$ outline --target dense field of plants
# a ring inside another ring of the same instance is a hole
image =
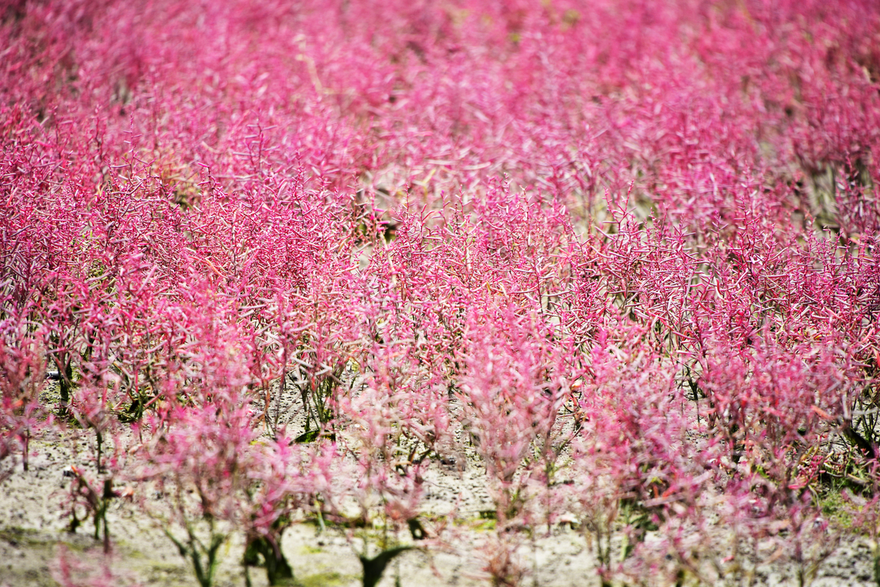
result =
[[[493,585],[520,585],[531,568],[517,554],[524,540],[564,523],[582,532],[598,563],[587,583],[749,585],[756,565],[769,559],[791,564],[806,585],[842,535],[880,534],[880,413],[880,6],[872,0],[441,0],[227,0],[223,1],[5,0],[0,10],[0,477],[20,475],[46,433],[89,439],[91,466],[74,468],[60,510],[113,548],[113,529],[104,516],[110,502],[149,485],[166,495],[168,534],[206,587],[226,539],[239,534],[248,544],[242,564],[263,565],[270,584],[293,584],[296,572],[279,548],[286,528],[310,519],[361,538],[364,585],[374,585],[390,560],[408,549],[429,549],[457,515],[424,509],[427,469],[462,460],[483,468],[493,508],[480,554]]]

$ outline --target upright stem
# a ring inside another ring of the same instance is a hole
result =
[[[282,375],[282,379],[278,395],[276,398],[275,406],[274,423],[274,427],[273,434],[277,434],[278,427],[280,419],[280,408],[281,400],[284,395],[286,391],[287,374],[286,369]]]
[[[96,427],[97,458],[97,470],[99,473],[103,471],[102,462],[102,453],[103,435]]]
[[[29,469],[29,459],[28,457],[29,453],[29,449],[30,431],[27,427],[23,436],[23,469],[26,473]]]

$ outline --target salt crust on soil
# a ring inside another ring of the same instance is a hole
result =
[[[19,462],[9,478],[0,484],[0,587],[37,587],[58,585],[51,577],[59,546],[64,543],[71,559],[97,565],[103,556],[100,544],[93,539],[91,520],[83,524],[75,535],[68,532],[60,508],[72,480],[63,474],[72,464],[85,468],[91,454],[86,440],[80,442],[76,459],[71,450],[71,443],[58,436],[33,443],[29,471],[24,472]],[[114,547],[112,566],[122,584],[179,587],[197,585],[189,567],[154,519],[147,515],[144,500],[163,498],[136,494],[134,500],[115,499],[107,515]],[[489,585],[475,550],[491,533],[477,528],[470,526],[449,527],[425,552],[406,552],[387,570],[380,587],[392,587],[398,575],[402,586],[423,587]],[[356,555],[358,543],[349,539],[342,531],[330,529],[320,534],[314,524],[295,524],[284,534],[283,549],[302,585],[359,586],[360,565]],[[560,526],[550,536],[524,542],[520,552],[524,562],[532,571],[523,584],[551,587],[576,587],[598,585],[591,556],[582,533]],[[475,519],[479,511],[491,508],[480,467],[461,468],[434,463],[426,474],[425,510],[444,513],[455,507],[461,519]],[[844,539],[835,553],[824,563],[813,585],[817,587],[872,586],[869,549],[861,537]],[[235,535],[225,544],[217,586],[240,586],[246,584],[240,564],[243,544]],[[779,567],[760,568],[759,585],[796,585],[790,568]],[[265,585],[265,575],[260,568],[251,569],[253,586]]]

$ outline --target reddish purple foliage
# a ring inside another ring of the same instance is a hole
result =
[[[379,519],[395,535],[425,516],[423,473],[436,462],[475,460],[485,467],[497,530],[483,551],[495,584],[513,584],[523,577],[513,533],[562,519],[579,522],[599,554],[600,578],[692,575],[703,581],[735,580],[746,566],[742,545],[773,542],[807,582],[826,551],[806,549],[808,541],[834,546],[816,496],[847,489],[876,507],[880,360],[880,265],[877,254],[880,225],[880,11],[872,1],[725,1],[383,2],[251,1],[142,3],[27,0],[0,4],[0,458],[27,457],[29,440],[64,419],[75,419],[101,443],[134,422],[140,448],[126,464],[129,477],[168,484],[169,493],[196,490],[197,503],[179,499],[178,520],[186,529],[198,519],[221,520],[278,551],[283,529],[299,512],[354,525]],[[696,551],[719,536],[728,541],[715,558]],[[114,461],[102,476],[126,475]]]

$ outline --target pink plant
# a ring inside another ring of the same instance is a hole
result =
[[[111,587],[122,582],[128,585],[136,586],[141,584],[132,579],[129,574],[113,569],[113,560],[109,555],[105,555],[99,567],[82,561],[82,557],[72,556],[65,545],[60,545],[58,549],[52,570],[52,577],[64,587]]]
[[[41,416],[42,409],[39,395],[45,386],[46,369],[44,358],[44,348],[40,343],[40,332],[26,322],[23,315],[15,315],[13,310],[6,313],[5,320],[0,320],[0,376],[2,390],[2,403],[0,407],[0,461],[17,454],[21,455],[22,467],[27,472],[29,463],[30,443],[32,437],[38,436],[43,424]],[[4,478],[11,473],[4,464],[0,471],[0,478]]]
[[[206,585],[228,532],[243,532],[251,561],[264,561],[272,583],[290,579],[281,544],[285,528],[301,516],[383,527],[366,537],[381,553],[362,552],[365,584],[377,578],[425,517],[425,476],[443,462],[484,468],[497,523],[484,548],[488,571],[500,585],[523,582],[522,537],[576,518],[598,557],[598,580],[745,581],[767,545],[807,583],[838,535],[815,497],[847,485],[871,503],[878,447],[880,268],[877,259],[880,114],[880,12],[872,1],[677,1],[405,2],[234,0],[213,3],[56,0],[5,3],[0,18],[0,457],[29,456],[32,437],[72,420],[94,437],[96,479],[82,471],[75,494],[98,512],[103,479],[135,477],[164,486],[179,533],[171,535]],[[117,460],[125,425],[134,427],[139,447],[127,461]],[[702,542],[717,545],[714,557],[697,552]]]

